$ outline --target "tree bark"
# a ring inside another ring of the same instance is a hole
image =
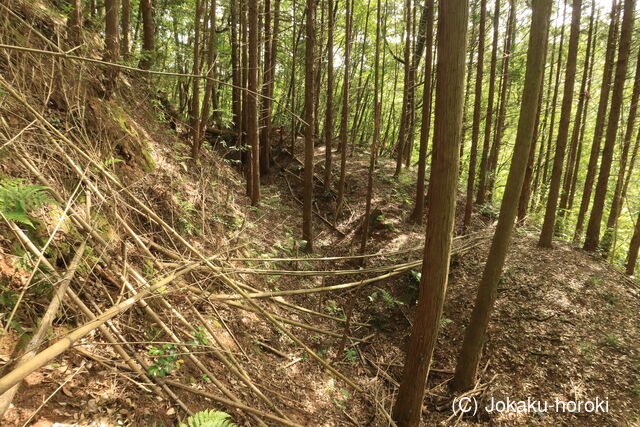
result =
[[[466,0],[448,0],[439,4],[438,35],[438,58],[435,105],[434,144],[430,185],[430,212],[427,219],[426,236],[420,293],[415,319],[406,356],[403,374],[392,416],[400,427],[419,425],[425,386],[438,333],[449,271],[451,241],[455,216],[455,206],[459,161],[459,147],[461,135],[466,43],[468,4]]]
[[[210,0],[209,21],[209,31],[207,45],[207,64],[206,66],[208,79],[205,84],[204,95],[201,117],[201,126],[200,135],[202,139],[210,117],[210,110],[216,96],[215,91],[215,85],[213,80],[216,76],[215,70],[216,64],[216,41],[217,37],[216,30],[216,14],[217,0]]]
[[[408,133],[411,105],[410,92],[412,84],[411,77],[411,41],[412,33],[411,29],[412,15],[411,11],[412,7],[412,0],[405,0],[405,35],[404,60],[404,76],[403,99],[400,127],[398,138],[396,156],[396,166],[394,176],[398,176],[401,172],[403,161],[405,148],[408,141]]]
[[[584,62],[578,103],[572,132],[571,141],[567,162],[567,166],[563,182],[562,190],[558,214],[559,218],[556,232],[560,233],[564,228],[564,224],[567,214],[569,196],[573,179],[576,155],[578,150],[578,146],[581,126],[581,122],[586,101],[587,95],[586,89],[589,75],[589,66],[591,58],[592,41],[595,11],[595,1],[592,0],[592,5],[590,17],[587,44]]]
[[[556,148],[548,197],[544,220],[539,241],[540,247],[551,247],[553,235],[555,228],[557,206],[569,129],[574,91],[576,70],[577,54],[580,31],[581,0],[573,0],[572,5],[572,19],[570,33],[565,79],[565,84],[561,110]]]
[[[490,143],[494,109],[493,108],[495,92],[495,88],[497,61],[497,57],[499,30],[500,0],[495,0],[494,14],[493,19],[493,36],[490,66],[489,84],[487,104],[487,109],[485,121],[483,146],[478,180],[478,189],[476,199],[476,203],[480,205],[485,203]]]
[[[494,137],[489,156],[487,178],[487,196],[488,200],[492,200],[498,162],[504,129],[504,125],[506,118],[506,108],[508,103],[509,97],[510,80],[509,75],[510,60],[512,53],[512,47],[516,29],[516,6],[513,0],[509,0],[510,6],[506,38],[501,70],[502,78],[499,99],[499,104],[494,133]]]
[[[607,221],[607,227],[602,240],[601,249],[606,255],[610,251],[617,222],[621,212],[623,202],[626,196],[626,192],[628,180],[625,180],[625,174],[635,125],[640,94],[640,55],[638,55],[636,66],[633,90],[630,104],[628,105],[629,110],[623,143],[623,148],[620,157],[620,164],[618,170],[616,185],[613,196],[611,207]],[[630,165],[631,170],[634,165]]]
[[[373,175],[376,162],[377,151],[380,129],[380,121],[381,107],[379,97],[380,63],[381,12],[381,0],[377,0],[376,30],[375,49],[374,72],[374,128],[371,147],[370,148],[370,158],[367,185],[367,191],[365,205],[365,213],[362,228],[362,236],[360,248],[360,253],[364,255],[366,251],[366,247],[369,229],[371,209],[371,200],[373,192]],[[332,4],[332,0],[328,1]]]
[[[82,0],[72,0],[72,8],[68,23],[69,38],[72,43],[77,44],[81,43],[82,39],[83,15],[83,4]]]
[[[525,76],[518,127],[513,156],[501,205],[500,214],[471,317],[469,325],[466,329],[461,352],[456,367],[452,388],[457,391],[465,391],[471,388],[474,384],[490,317],[496,298],[497,287],[511,239],[518,206],[517,202],[521,191],[534,131],[535,116],[530,113],[538,109],[540,90],[544,74],[547,27],[551,12],[552,0],[537,0],[532,3],[532,15]]]
[[[486,9],[486,0],[480,0],[480,14],[478,48],[478,55],[476,67],[476,74],[472,131],[472,139],[469,158],[469,164],[467,180],[466,199],[463,223],[463,232],[465,232],[470,224],[473,204],[474,191],[478,145],[479,134],[480,130],[482,95],[482,90],[484,63],[485,31]]]
[[[327,7],[329,11],[328,16],[327,47],[327,81],[326,98],[325,121],[324,125],[325,137],[325,153],[324,176],[324,192],[329,191],[331,184],[332,150],[333,134],[334,129],[333,116],[334,67],[333,64],[334,52],[333,48],[334,38],[334,31],[335,13],[333,0],[328,0]]]
[[[333,217],[335,222],[341,214],[343,205],[346,174],[346,153],[348,141],[349,100],[349,80],[350,66],[351,44],[351,36],[353,0],[347,0],[345,3],[345,51],[342,92],[342,105],[340,129],[340,146],[341,162],[335,213]]]
[[[258,13],[258,1],[248,1],[248,71],[247,116],[247,141],[251,151],[251,186],[250,197],[252,206],[257,206],[260,201],[260,156],[259,137],[258,114],[258,100],[259,84],[258,79],[259,57],[259,51],[258,40],[259,36]]]
[[[306,0],[306,19],[305,32],[306,36],[305,47],[305,86],[304,109],[305,128],[304,173],[303,223],[302,239],[306,241],[305,251],[313,253],[312,216],[313,188],[314,126],[314,81],[315,75],[314,71],[315,29],[315,0]]]
[[[119,0],[105,0],[105,50],[103,59],[108,62],[116,62],[119,57],[119,45],[118,24]]]
[[[153,66],[155,57],[155,25],[153,17],[153,0],[140,0],[140,9],[142,17],[143,27],[143,36],[142,55],[139,66],[143,69],[149,69]]]
[[[625,0],[624,5],[624,12],[621,26],[618,57],[616,65],[614,83],[612,90],[612,97],[601,164],[594,196],[594,201],[586,232],[584,249],[592,252],[598,249],[600,229],[615,146],[624,94],[624,87],[628,63],[634,19],[634,12],[635,0]]]
[[[121,45],[120,48],[120,52],[123,57],[127,57],[130,53],[131,33],[130,14],[131,16],[130,4],[130,0],[122,0],[122,8],[121,31],[122,37],[120,41]]]
[[[542,184],[548,184],[548,171],[551,160],[551,153],[553,137],[554,132],[557,101],[560,87],[560,77],[562,66],[563,47],[565,35],[565,29],[566,9],[568,0],[565,0],[564,3],[562,15],[562,23],[558,53],[558,58],[556,66],[556,70],[553,99],[551,105],[551,113],[549,129],[548,141],[545,153],[545,158],[543,166],[543,173]]]
[[[230,31],[232,82],[232,120],[234,129],[238,134],[240,139],[242,106],[241,89],[242,82],[240,68],[240,52],[238,34],[239,0],[231,0],[230,7]]]
[[[194,163],[197,163],[200,149],[200,79],[193,77],[192,86],[191,111],[190,113],[191,119],[190,124],[191,128],[190,132],[192,140],[192,145],[191,156]],[[202,0],[196,0],[195,7],[194,34],[193,67],[192,74],[197,75],[200,71],[200,35],[202,8]]]
[[[590,204],[594,181],[596,175],[601,143],[604,130],[606,115],[608,106],[617,41],[617,37],[619,16],[619,8],[615,1],[612,5],[610,23],[607,39],[607,46],[603,71],[599,102],[593,134],[592,145],[583,189],[581,202],[576,223],[574,238],[575,243],[581,238],[585,218]]]
[[[418,168],[417,176],[415,205],[412,214],[412,219],[419,224],[422,224],[424,214],[425,200],[425,180],[427,149],[430,130],[431,102],[432,92],[431,88],[433,32],[434,4],[434,0],[427,0],[425,4],[426,12],[426,34],[425,43],[426,47],[423,92],[422,115],[422,122],[420,138]]]

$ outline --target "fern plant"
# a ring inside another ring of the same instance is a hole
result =
[[[224,412],[213,410],[205,410],[197,413],[187,419],[187,424],[183,423],[179,423],[179,427],[237,427],[237,425],[229,421],[230,415]]]
[[[45,191],[48,187],[37,185],[24,184],[22,179],[16,179],[9,178],[0,180],[0,211],[8,220],[24,224],[29,226],[35,228],[34,223],[38,221],[28,214],[44,204],[53,202],[51,198],[47,195]]]

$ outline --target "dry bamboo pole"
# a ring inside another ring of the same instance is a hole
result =
[[[240,403],[239,398],[224,385],[192,352],[180,339],[175,333],[149,305],[145,300],[139,298],[138,302],[145,311],[149,317],[161,327],[167,335],[176,345],[199,370],[208,376],[212,382],[229,400]],[[121,279],[134,297],[145,291],[138,292],[129,281],[121,277]],[[254,419],[261,425],[267,425],[258,418]]]
[[[261,399],[275,410],[281,417],[286,418],[268,397],[265,396],[253,383],[242,369],[234,369],[232,364],[228,361],[224,355],[216,349],[214,349],[215,356],[235,375],[258,395]],[[179,339],[156,312],[142,299],[138,303],[155,322],[159,324],[178,346],[184,347]],[[156,265],[161,266],[156,258],[148,249],[137,234],[120,215],[116,211],[115,216],[133,240],[147,256],[151,258]],[[234,395],[207,370],[204,364],[197,359],[194,355],[187,351],[189,359],[204,373],[209,377],[216,386],[228,397],[233,400],[239,400]],[[167,302],[163,295],[160,295],[159,301],[169,310],[190,330],[194,330],[192,325],[176,310]],[[149,285],[139,272],[130,266],[125,264],[125,270],[131,274],[145,289]],[[136,296],[137,292],[131,283],[120,273],[119,278],[132,294]],[[104,201],[106,201],[106,197],[96,189],[98,196]],[[185,266],[181,268],[187,268],[191,266]],[[259,419],[257,423],[262,423]]]
[[[138,361],[140,365],[136,364],[126,352],[122,346],[105,326],[101,324],[98,328],[102,334],[106,337],[112,347],[116,352],[131,369],[148,382],[153,384],[144,371],[139,367],[144,365]],[[102,316],[101,312],[97,316],[91,311],[71,288],[67,288],[67,294],[78,308],[92,321]],[[15,224],[11,223],[10,226],[19,239],[34,256],[40,257],[41,253],[29,239]],[[167,394],[171,398],[188,414],[194,413],[165,385],[161,383],[161,387]],[[59,275],[51,264],[43,257],[43,263],[52,273],[58,279],[60,279]],[[161,395],[161,389],[154,385],[154,391]]]
[[[322,334],[338,338],[342,337],[343,334],[319,328],[300,322],[290,319],[279,316],[271,312],[269,312],[273,317],[282,322],[298,327]],[[231,301],[225,301],[226,304],[232,307],[256,313],[257,311],[254,309],[239,303],[235,303]],[[364,339],[349,336],[349,338],[355,341],[362,342],[368,342]]]
[[[335,321],[344,323],[347,320],[333,316],[306,308],[286,301],[281,298],[272,297],[272,301],[289,309],[303,312],[314,316],[321,317]],[[179,261],[183,261],[183,265],[191,261],[185,259],[178,254],[140,235],[141,240],[173,259]],[[202,291],[202,290],[192,286],[188,286],[188,289],[199,295],[209,295]],[[352,321],[353,325],[365,327],[370,327],[370,324]],[[247,286],[246,288],[251,291],[257,292],[257,289]],[[174,266],[181,265],[179,264],[168,264]],[[168,263],[162,263],[164,267]]]
[[[286,426],[297,427],[302,427],[302,425],[293,422],[286,419],[280,418],[273,415],[248,406],[234,402],[228,400],[204,391],[198,390],[178,382],[167,379],[167,383],[184,390],[210,399],[231,407],[234,407],[253,414],[279,423]]]
[[[28,344],[27,345],[23,355],[17,360],[16,365],[24,363],[35,355],[38,349],[46,337],[46,335],[60,307],[71,281],[75,275],[77,268],[84,253],[86,245],[86,240],[81,243],[70,264],[46,310],[40,321],[40,323]],[[17,382],[12,388],[5,392],[0,397],[0,419],[1,419],[11,403],[21,384]]]
[[[104,177],[115,185],[141,208],[150,218],[164,229],[168,234],[173,236],[196,256],[202,260],[213,272],[219,274],[225,284],[242,295],[246,295],[240,284],[223,273],[214,265],[199,251],[189,243],[176,231],[136,197],[104,168],[102,164],[96,161],[82,150],[73,142],[47,121],[20,95],[0,75],[0,84],[17,100],[38,119],[41,125],[49,129],[82,157],[101,172]],[[331,366],[269,314],[249,298],[246,298],[250,305],[254,306],[265,318],[302,348],[335,376],[341,379],[358,391],[362,391],[361,387],[343,374]],[[52,144],[74,168],[79,173],[83,172],[53,138],[49,138]]]
[[[27,375],[45,365],[72,346],[74,342],[82,338],[92,331],[102,326],[117,315],[129,309],[143,298],[148,296],[177,278],[189,272],[191,268],[187,268],[160,279],[151,286],[132,297],[110,308],[69,333],[30,359],[19,365],[0,379],[0,393],[3,393],[23,379]],[[10,225],[13,230],[36,256],[40,256],[40,252],[20,229],[12,223]],[[70,291],[70,295],[75,302],[78,297]],[[56,274],[54,269],[49,263],[48,267]]]

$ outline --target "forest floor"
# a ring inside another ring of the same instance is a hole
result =
[[[361,264],[359,259],[320,260],[316,257],[344,257],[358,255],[369,157],[357,149],[348,159],[345,212],[333,226],[314,216],[315,253],[308,257],[301,249],[301,164],[277,146],[273,173],[263,178],[261,206],[251,207],[245,193],[243,177],[231,160],[223,159],[218,148],[205,147],[197,169],[188,163],[189,144],[179,123],[175,131],[144,80],[123,72],[117,79],[117,89],[106,98],[104,71],[94,66],[33,55],[0,57],[0,72],[17,96],[0,92],[0,129],[8,141],[0,147],[0,178],[21,178],[37,184],[37,171],[74,209],[87,210],[105,245],[93,242],[73,287],[93,310],[105,311],[130,293],[120,281],[121,272],[139,287],[198,260],[180,238],[213,259],[218,270],[194,270],[145,300],[161,317],[152,319],[138,305],[115,317],[109,326],[126,340],[125,348],[150,367],[163,359],[153,352],[169,341],[167,329],[182,343],[207,335],[218,340],[192,352],[200,364],[181,352],[164,379],[185,385],[189,390],[168,383],[176,398],[161,397],[142,376],[134,374],[96,329],[60,356],[26,377],[0,425],[51,424],[168,426],[186,418],[177,400],[193,411],[215,408],[229,413],[238,425],[256,425],[248,413],[212,398],[223,394],[211,382],[215,380],[247,406],[273,414],[277,411],[304,426],[386,425],[401,376],[404,353],[414,317],[425,227],[407,221],[414,197],[415,167],[393,179],[394,162],[381,157],[374,178],[374,218],[366,253],[378,255]],[[608,412],[602,414],[543,412],[505,415],[480,410],[473,416],[453,415],[448,386],[482,272],[493,229],[492,208],[474,213],[470,237],[456,238],[444,313],[424,403],[423,420],[426,425],[640,425],[640,293],[638,286],[607,263],[561,241],[550,250],[536,247],[537,230],[528,227],[516,229],[498,292],[474,397],[482,408],[494,399],[555,401],[608,399]],[[53,287],[47,275],[37,274],[10,326],[0,337],[0,375],[6,373],[45,310]],[[88,233],[66,221],[59,205],[48,204],[32,213],[40,222],[29,234],[41,246],[52,236],[46,258],[63,274],[76,244]],[[28,283],[30,258],[5,222],[0,222],[1,327],[5,327],[11,299]],[[293,340],[244,303],[226,299],[233,291],[220,279],[226,275],[252,290],[285,293],[290,290],[310,292],[259,299],[260,307],[290,323],[285,327],[322,359],[364,391],[358,392],[307,354]],[[55,15],[24,1],[14,0],[14,9],[42,33],[24,35],[24,23],[7,16],[0,33],[7,42],[45,48],[42,37],[57,41]],[[48,335],[48,345],[87,321],[71,304],[65,304]],[[331,224],[336,198],[316,181],[316,211]],[[253,391],[221,361],[220,351],[233,356],[254,387]],[[74,191],[91,181],[92,204]],[[317,176],[322,176],[323,146],[316,147]],[[310,293],[316,288],[350,283],[348,288]],[[33,105],[43,118],[34,117],[24,105]],[[142,277],[134,280],[126,268],[135,268]],[[297,140],[295,156],[301,156],[302,140]],[[143,211],[147,206],[166,226]],[[70,141],[60,145],[58,131]],[[334,155],[334,184],[339,157]],[[273,405],[258,397],[257,388]],[[458,218],[464,200],[458,197]],[[71,140],[83,150],[72,150]]]
[[[550,250],[536,247],[536,229],[518,228],[506,263],[482,361],[483,368],[476,397],[482,407],[494,399],[580,400],[609,399],[608,414],[527,413],[508,416],[480,410],[475,417],[454,417],[447,389],[491,240],[484,238],[462,255],[454,256],[442,324],[426,395],[423,418],[426,425],[513,423],[556,425],[633,425],[640,422],[640,329],[638,292],[621,273],[602,261],[561,241]],[[276,401],[282,411],[304,425],[379,425],[384,423],[372,403],[372,396],[389,411],[401,376],[404,351],[412,324],[418,284],[418,267],[400,275],[344,291],[288,296],[286,301],[336,317],[352,312],[351,336],[366,340],[348,342],[342,355],[335,355],[341,339],[294,327],[298,337],[367,391],[355,393],[303,354],[293,342],[252,313],[219,304],[218,312],[231,333],[219,332],[234,352],[247,354],[252,363],[245,366],[253,381]],[[55,422],[157,424],[172,424],[177,413],[169,403],[144,394],[120,373],[73,350],[28,378],[3,423],[21,425],[61,383],[65,385],[36,413],[37,426]],[[206,239],[220,233],[234,236],[242,256],[300,256],[300,206],[290,195],[301,198],[297,163],[283,154],[276,159],[281,169],[264,180],[262,207],[249,208],[238,173],[223,165],[220,174],[231,173],[225,197],[235,205],[230,211],[213,213],[204,233],[194,233],[193,240],[207,249],[214,249]],[[381,158],[376,175],[374,208],[379,209],[367,253],[387,253],[422,246],[424,228],[405,221],[411,209],[413,171],[403,173],[399,179],[392,179],[393,163]],[[343,256],[357,253],[366,184],[367,155],[357,153],[348,159],[347,207],[335,230],[315,218],[316,254],[322,256]],[[279,275],[255,276],[240,274],[241,278],[258,289],[283,290],[327,286],[361,279],[358,275],[300,277]],[[136,178],[159,188],[181,173],[175,150],[185,148],[164,132],[154,128],[155,141],[172,141],[169,147],[154,146],[156,171]],[[361,268],[357,260],[315,262],[303,261],[286,263],[289,270],[344,270]],[[343,325],[311,315],[293,315],[283,310],[279,314],[342,335]],[[366,268],[400,263],[421,258],[421,250],[367,261]],[[0,342],[0,353],[7,361],[18,335],[6,334]],[[194,384],[199,377],[186,366],[169,377]],[[323,215],[331,219],[333,198],[325,194],[316,206]],[[173,195],[190,199],[189,190],[200,184],[184,179]],[[197,409],[211,407],[211,402],[183,393],[183,400]],[[474,215],[475,231],[491,230],[492,218]],[[236,384],[220,365],[210,364],[215,374],[232,388]],[[86,344],[98,340],[96,336],[81,347],[107,359],[110,355],[98,345]],[[205,318],[214,315],[210,307],[200,307]],[[185,304],[178,295],[170,297],[173,305]],[[69,326],[59,325],[55,334],[61,334]],[[318,148],[316,156],[324,156],[323,147]]]

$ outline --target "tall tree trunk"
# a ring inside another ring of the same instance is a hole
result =
[[[217,0],[210,0],[209,21],[209,31],[207,45],[207,64],[206,66],[208,79],[205,84],[204,96],[201,117],[201,129],[200,134],[201,139],[205,133],[206,128],[209,122],[211,106],[215,99],[215,85],[213,79],[215,78],[216,54],[216,41],[217,37],[216,30],[216,14]]]
[[[539,134],[542,134],[540,148],[537,156],[535,178],[534,176],[533,185],[531,209],[535,209],[540,198],[542,191],[540,183],[543,168],[546,170],[547,166],[543,164],[543,160],[548,160],[545,156],[546,148],[544,132],[546,132],[549,115],[549,111],[551,99],[551,90],[553,86],[554,68],[556,63],[555,59],[557,38],[557,32],[554,32],[553,41],[551,49],[551,58],[549,70],[547,87],[545,99],[544,116]],[[557,22],[559,18],[560,8],[557,8],[556,15],[554,22]],[[545,176],[541,182],[546,183],[546,171]],[[551,144],[550,138],[548,144]]]
[[[251,186],[250,197],[252,206],[258,206],[260,199],[260,156],[259,137],[258,114],[258,101],[259,83],[258,79],[259,57],[259,46],[258,1],[248,1],[248,71],[247,116],[247,141],[251,151]]]
[[[589,102],[591,98],[590,94],[593,80],[593,75],[595,59],[592,53],[587,81],[585,104],[583,110],[582,118],[580,120],[581,125],[578,144],[578,148],[575,161],[574,170],[567,206],[567,210],[571,211],[573,208],[579,173],[581,163],[584,138],[586,130],[586,126],[589,109]],[[592,52],[596,45],[598,36],[599,16],[599,10],[596,15],[593,37],[592,44]]]
[[[333,119],[333,114],[334,68],[333,63],[334,53],[333,46],[335,13],[333,0],[327,0],[328,16],[327,45],[327,81],[326,98],[325,121],[324,125],[325,135],[325,153],[324,176],[324,192],[330,191],[331,183],[332,147],[334,126]]]
[[[271,11],[271,0],[265,0],[264,5],[264,60],[263,85],[262,92],[264,96],[262,100],[262,114],[260,140],[260,170],[261,174],[266,174],[270,172],[271,158],[272,116],[272,100],[275,78],[275,63],[276,57],[275,53],[277,36],[277,27],[279,12],[280,0],[276,0],[274,12]],[[273,32],[271,26],[272,14],[274,19],[273,28]]]
[[[131,35],[131,25],[130,21],[131,15],[130,0],[122,0],[122,8],[121,31],[122,37],[120,41],[121,45],[120,48],[120,52],[123,57],[127,57],[130,53]]]
[[[459,147],[461,135],[465,63],[468,4],[466,0],[447,0],[439,4],[438,35],[438,58],[435,105],[434,144],[430,185],[430,212],[427,219],[426,236],[419,299],[406,357],[401,383],[393,410],[393,417],[400,427],[419,425],[426,382],[438,333],[446,289],[449,270],[451,241],[455,215],[455,203],[459,162]]]
[[[561,232],[564,227],[563,223],[566,218],[570,191],[573,178],[576,154],[577,154],[582,118],[587,96],[586,89],[589,75],[589,66],[591,59],[592,40],[595,12],[595,1],[592,0],[592,5],[590,17],[587,44],[583,68],[582,78],[579,95],[579,99],[575,117],[567,163],[567,167],[563,183],[558,215],[559,217],[557,224],[557,231]]]
[[[471,92],[471,82],[473,74],[472,72],[474,60],[475,50],[477,44],[476,27],[473,17],[474,18],[477,13],[478,1],[474,1],[474,5],[470,17],[471,24],[470,45],[469,54],[466,71],[466,79],[462,122],[463,124],[463,128],[460,149],[460,158],[461,164],[459,170],[459,174],[462,170],[464,165],[462,164],[466,138],[468,126],[466,126],[469,106],[469,96]]]
[[[555,154],[544,221],[539,241],[540,247],[551,247],[553,235],[555,227],[557,206],[569,129],[571,114],[574,91],[576,70],[577,54],[580,31],[581,0],[573,0],[572,5],[572,17],[565,79],[565,83]]]
[[[465,391],[472,387],[475,381],[492,309],[495,302],[498,284],[512,235],[514,222],[518,208],[517,201],[521,191],[534,130],[535,116],[530,113],[538,109],[540,89],[544,74],[547,27],[551,12],[552,0],[537,0],[532,3],[532,15],[525,76],[518,127],[512,160],[502,202],[498,221],[469,324],[466,329],[462,347],[456,367],[452,388],[457,391]]]
[[[367,184],[367,191],[365,205],[365,213],[362,225],[362,236],[360,248],[360,253],[365,255],[369,228],[371,209],[371,200],[373,192],[373,176],[376,160],[380,129],[380,121],[381,107],[379,97],[380,63],[380,48],[381,26],[381,0],[377,0],[376,30],[375,49],[374,72],[374,128],[371,147],[370,148],[370,159]],[[328,1],[332,4],[332,0]]]
[[[495,4],[493,18],[493,36],[491,57],[490,64],[489,86],[488,93],[487,108],[484,131],[484,137],[480,165],[478,181],[478,189],[476,199],[476,203],[481,205],[485,203],[487,183],[487,177],[489,154],[491,134],[493,119],[493,109],[495,90],[499,28],[500,0],[495,0]]]
[[[502,79],[499,97],[499,105],[494,134],[494,138],[489,155],[489,161],[487,177],[488,185],[487,183],[488,200],[492,199],[497,167],[504,129],[504,125],[506,118],[506,108],[508,104],[509,96],[510,81],[509,74],[510,60],[512,53],[512,47],[516,29],[516,6],[513,0],[509,0],[510,5],[510,9],[507,27],[507,31],[501,69]]]
[[[607,39],[607,45],[601,85],[599,102],[593,134],[592,145],[584,184],[583,188],[582,197],[575,228],[574,241],[577,242],[581,237],[585,218],[590,204],[594,181],[596,175],[602,137],[603,136],[611,86],[613,68],[616,48],[619,16],[619,8],[615,1],[612,5],[610,23]]]
[[[403,100],[399,134],[398,138],[396,156],[396,166],[394,176],[398,176],[402,168],[404,153],[408,140],[408,132],[411,106],[410,91],[412,85],[411,78],[411,41],[412,33],[411,29],[412,25],[412,0],[405,0],[405,35],[404,60],[404,77]]]
[[[548,184],[548,172],[551,161],[551,156],[552,144],[554,133],[557,102],[560,86],[560,77],[562,66],[563,47],[565,34],[565,29],[566,9],[568,0],[564,0],[563,3],[564,3],[562,15],[562,23],[558,53],[558,58],[556,66],[556,70],[553,99],[551,105],[551,113],[548,138],[548,141],[545,153],[545,158],[543,166],[543,173],[542,184]]]
[[[618,56],[616,66],[614,82],[611,95],[612,99],[609,114],[600,170],[594,195],[594,201],[586,232],[584,249],[588,251],[595,251],[598,247],[600,230],[609,179],[615,146],[624,94],[624,86],[628,64],[631,40],[633,29],[635,0],[625,0],[624,5],[624,12],[621,27]]]
[[[238,34],[239,0],[231,0],[230,7],[230,31],[232,82],[232,117],[233,127],[238,135],[238,144],[240,139],[242,102],[241,96],[241,86],[242,84],[240,66],[240,52]]]
[[[304,106],[305,132],[304,169],[303,225],[302,239],[306,241],[305,251],[309,252],[313,252],[312,217],[313,187],[314,127],[314,81],[315,75],[314,71],[315,29],[315,0],[306,0],[306,21],[305,30],[306,34],[305,49],[305,87]]]
[[[415,205],[412,214],[412,219],[419,224],[422,224],[424,214],[425,198],[425,180],[427,149],[430,130],[431,102],[432,93],[431,89],[433,30],[434,8],[434,0],[428,0],[425,2],[426,14],[426,38],[425,43],[426,47],[424,77],[422,112],[422,122],[420,138],[418,169],[417,176]]]
[[[486,7],[486,0],[480,0],[480,14],[478,48],[478,55],[476,67],[476,74],[472,131],[472,139],[469,158],[469,164],[467,180],[466,199],[463,223],[463,232],[465,232],[470,224],[473,204],[474,191],[478,145],[480,128],[482,99],[482,90],[484,63],[485,33]]]
[[[116,62],[119,57],[119,43],[118,24],[119,0],[105,0],[105,43],[104,60],[110,62]]]
[[[622,153],[621,153],[616,185],[613,196],[611,207],[607,221],[607,227],[603,237],[601,247],[604,254],[608,253],[610,249],[616,224],[621,212],[623,202],[626,195],[625,176],[630,148],[633,137],[634,128],[637,114],[638,102],[640,95],[640,54],[637,59],[634,82],[631,101],[628,107],[629,111],[623,143]]]
[[[72,0],[72,8],[68,23],[69,38],[72,43],[77,44],[81,43],[82,39],[83,15],[83,4],[82,0]]]
[[[150,69],[153,65],[155,57],[155,25],[153,15],[153,0],[140,0],[140,11],[142,16],[143,30],[143,42],[141,56],[139,67],[143,69]]]
[[[529,201],[531,190],[531,186],[537,141],[539,133],[539,129],[544,85],[540,83],[538,98],[537,108],[535,117],[531,144],[524,176],[522,188],[519,198],[517,216],[517,222],[524,225],[528,212]],[[542,77],[541,75],[541,81],[544,81],[544,67],[546,64],[547,50],[545,47],[544,51]],[[548,44],[549,26],[547,26],[547,34],[544,39],[546,44]]]
[[[341,158],[340,173],[334,220],[336,222],[341,214],[343,205],[346,174],[346,153],[348,141],[349,100],[349,82],[350,66],[351,44],[351,33],[353,5],[353,0],[346,0],[345,5],[345,50],[342,92],[342,104],[340,130],[340,150]]]
[[[192,85],[191,112],[190,114],[191,118],[190,124],[191,128],[192,147],[191,156],[194,163],[197,163],[200,149],[200,78],[193,78]],[[197,75],[200,71],[200,36],[202,9],[202,0],[196,0],[195,7],[194,34],[193,67],[192,74]]]
[[[633,236],[629,245],[628,253],[625,267],[626,269],[626,274],[630,276],[634,274],[637,261],[638,255],[640,248],[640,212],[635,225]]]

